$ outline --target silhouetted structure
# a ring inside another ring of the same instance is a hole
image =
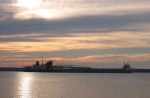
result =
[[[46,63],[46,69],[48,70],[50,70],[48,69],[53,70],[52,64],[53,66],[53,61],[52,60]]]
[[[128,62],[127,64],[124,60],[123,72],[133,72],[133,70],[130,65]]]
[[[36,63],[36,66],[39,66],[40,65],[38,60]]]
[[[132,73],[133,71],[133,70],[127,62],[127,65],[124,61],[124,65],[123,68],[104,68],[106,69],[102,68],[98,68],[82,67],[77,67],[76,65],[76,67],[72,65],[67,65],[69,66],[63,65],[53,65],[53,61],[51,60],[49,61],[45,64],[41,63],[43,64],[40,65],[38,60],[35,65],[31,66],[28,66],[24,68],[25,71],[32,72],[77,72],[92,73]]]

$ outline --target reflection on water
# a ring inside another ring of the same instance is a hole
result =
[[[149,73],[145,74],[144,73],[124,74],[115,74],[103,73],[105,74],[97,73],[35,73],[15,72],[0,72],[0,98],[150,98],[150,82]]]
[[[32,77],[32,75],[28,74],[24,74],[20,77],[20,81],[19,84],[20,82],[19,91],[20,98],[30,98],[31,96],[30,97],[31,91],[31,85],[32,81],[31,83]]]

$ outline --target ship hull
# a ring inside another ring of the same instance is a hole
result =
[[[84,69],[86,70],[82,69],[68,69],[54,70],[39,69],[24,69],[25,72],[51,72],[66,73],[133,73],[133,70],[129,70],[117,69]]]

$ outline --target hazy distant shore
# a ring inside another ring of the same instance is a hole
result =
[[[24,71],[24,69],[22,68],[18,68],[8,67],[4,68],[6,67],[2,67],[1,66],[0,71]]]
[[[121,70],[120,68],[98,68],[98,70],[101,70],[99,72],[95,72],[95,73],[115,73],[116,72],[116,73],[119,73],[119,71],[118,70]],[[3,67],[0,68],[0,71],[20,71],[23,72],[24,71],[24,68],[13,68],[13,67],[10,67],[10,68],[7,67],[7,68]],[[150,69],[133,69],[133,71],[134,73],[150,73]],[[54,72],[61,72],[61,71],[54,71]],[[66,71],[67,72],[69,73],[69,72],[71,73],[71,71]],[[88,72],[83,72],[83,73],[88,73]],[[65,72],[65,71],[62,71],[62,72]],[[81,73],[80,70],[79,73]],[[78,73],[78,72],[77,72]],[[90,73],[90,72],[89,72]],[[93,73],[94,73],[94,72]]]

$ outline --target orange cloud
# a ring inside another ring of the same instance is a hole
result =
[[[123,62],[124,60],[124,59],[129,62],[140,62],[149,61],[150,59],[150,54],[133,54],[129,55],[125,54],[118,55],[112,54],[105,54],[101,55],[93,55],[81,57],[73,58],[63,58],[59,57],[49,58],[44,58],[44,63],[45,63],[50,60],[56,61],[53,63],[58,64],[69,64],[80,63],[84,63],[86,65],[88,63],[110,63]],[[0,57],[1,61],[0,60],[1,64],[2,65],[6,65],[4,66],[12,65],[21,66],[32,65],[36,62],[34,61],[41,61],[41,58],[34,58],[21,56],[21,59],[20,56],[14,56],[16,57],[10,56],[6,57]]]
[[[84,34],[79,34],[73,35],[70,37],[52,37],[54,38],[48,37],[42,37],[35,38],[32,36],[34,41],[34,39],[40,40],[36,42],[10,42],[0,43],[0,49],[3,50],[18,52],[38,52],[43,51],[41,52],[48,51],[60,51],[76,49],[104,49],[123,48],[137,48],[150,47],[150,38],[149,40],[150,35],[149,33],[109,33],[103,34],[105,33],[86,34],[82,33]],[[136,34],[136,36],[134,35]]]
[[[150,59],[150,54],[133,54],[129,55],[125,54],[118,55],[112,54],[105,54],[103,55],[94,55],[82,57],[74,58],[58,58],[60,57],[56,58],[51,58],[51,59],[61,62],[82,62],[86,63],[91,62],[120,62],[124,61],[125,58],[127,61],[136,61],[134,62],[149,61]]]

